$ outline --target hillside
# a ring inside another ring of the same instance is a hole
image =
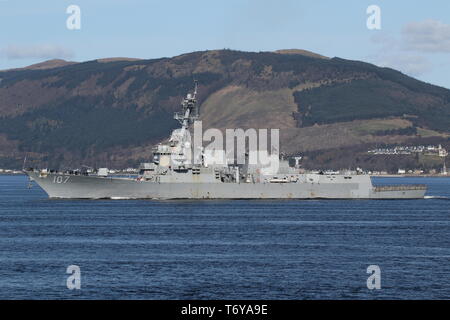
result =
[[[144,60],[120,58],[96,60],[81,63],[63,62],[44,63],[37,67],[0,71],[0,167],[20,167],[26,153],[32,166],[70,167],[83,165],[117,167],[133,165],[148,158],[152,146],[166,137],[177,124],[172,118],[172,113],[178,109],[181,98],[191,88],[194,78],[199,81],[200,114],[205,127],[230,128],[281,128],[281,148],[287,154],[300,153],[307,154],[315,166],[346,167],[357,165],[371,163],[366,158],[357,156],[373,145],[432,142],[448,145],[450,130],[450,90],[422,82],[391,69],[377,67],[367,63],[336,58],[329,58],[303,50],[284,50],[258,53],[221,50],[190,53],[171,58]],[[325,160],[320,154],[333,154]]]

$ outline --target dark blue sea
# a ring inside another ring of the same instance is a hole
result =
[[[91,201],[49,200],[38,186],[28,189],[26,176],[4,176],[0,177],[0,299],[450,299],[450,178],[376,178],[375,183],[423,183],[429,185],[428,198],[423,200],[299,201],[137,201],[131,200]],[[81,290],[69,290],[66,285],[68,265],[78,265],[81,271]],[[368,290],[366,283],[368,265],[379,265],[381,272],[381,289]]]

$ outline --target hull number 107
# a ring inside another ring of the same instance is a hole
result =
[[[52,183],[63,184],[67,183],[70,177],[68,176],[54,176],[53,181],[54,182]]]

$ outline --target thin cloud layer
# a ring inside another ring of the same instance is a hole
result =
[[[432,71],[432,65],[427,58],[419,54],[408,52],[402,48],[402,39],[397,38],[389,34],[383,33],[378,33],[371,37],[371,41],[379,47],[378,52],[372,55],[368,56],[368,60],[379,66],[392,68],[400,71],[408,75],[416,77]]]
[[[420,76],[433,70],[433,64],[429,59],[431,54],[446,53],[450,53],[450,25],[431,19],[411,23],[404,25],[399,35],[382,33],[378,33],[371,37],[371,41],[379,47],[378,53],[370,57],[371,61],[380,66],[394,68],[412,76]]]
[[[450,53],[450,25],[441,22],[436,20],[430,19],[418,22],[412,22],[404,26],[402,32],[402,38],[405,50],[410,50],[433,53]]]
[[[377,57],[374,62],[378,65],[382,67],[387,67],[399,70],[408,75],[413,76],[419,76],[424,74],[432,70],[432,66],[430,62],[425,58],[421,56],[398,54],[394,55],[381,55]]]
[[[41,44],[39,45],[10,45],[0,50],[0,54],[7,59],[11,60],[24,59],[54,59],[56,58],[65,59],[73,57],[73,52],[69,49],[58,45],[48,44]]]

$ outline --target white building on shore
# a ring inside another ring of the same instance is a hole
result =
[[[446,157],[448,154],[447,150],[441,147],[443,146],[439,145],[438,148],[438,155],[441,157]]]

